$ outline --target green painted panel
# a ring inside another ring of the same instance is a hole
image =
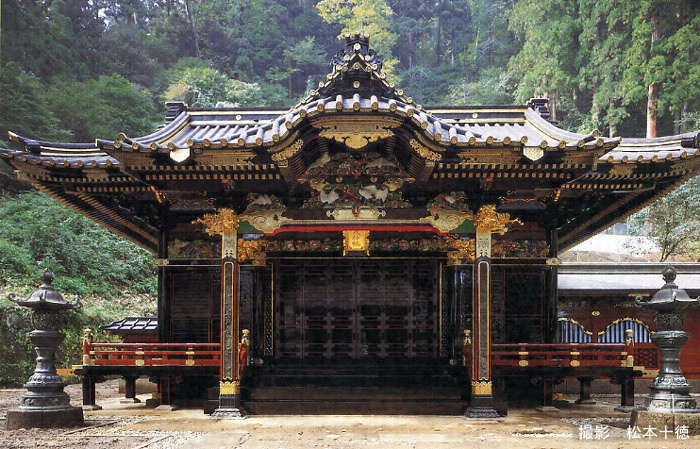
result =
[[[475,228],[473,222],[470,220],[465,220],[463,223],[456,228],[450,231],[452,233],[475,233]]]
[[[258,234],[256,233],[262,234],[263,232],[259,230],[254,227],[247,221],[241,221],[237,230],[238,235],[239,234]]]

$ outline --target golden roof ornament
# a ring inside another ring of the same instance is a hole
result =
[[[227,233],[234,233],[238,228],[239,223],[241,220],[239,216],[232,210],[227,208],[220,208],[213,214],[205,214],[203,217],[193,221],[192,224],[203,224],[205,232],[209,235],[217,235]]]
[[[496,233],[502,235],[509,230],[510,225],[522,225],[522,222],[518,219],[511,219],[509,213],[497,213],[495,205],[485,205],[480,208],[474,218],[474,224],[478,232],[487,232]]]

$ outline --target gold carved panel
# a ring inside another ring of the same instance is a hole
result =
[[[343,255],[350,253],[364,253],[365,255],[369,255],[369,230],[345,230],[343,233]]]

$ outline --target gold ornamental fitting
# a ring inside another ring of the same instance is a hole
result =
[[[492,382],[488,381],[482,380],[480,381],[472,381],[472,393],[476,395],[492,395]]]
[[[240,393],[240,383],[237,381],[221,381],[220,384],[219,395],[235,395]]]
[[[193,221],[192,224],[203,224],[205,232],[210,235],[217,235],[227,233],[235,233],[239,224],[240,218],[232,209],[222,208],[217,210],[217,212],[213,214],[206,214],[201,218]]]
[[[522,225],[522,222],[518,219],[511,219],[509,213],[497,213],[495,205],[485,205],[480,208],[474,219],[474,224],[477,230],[478,231],[496,233],[502,235],[507,232],[510,226],[515,224]]]
[[[264,240],[242,240],[238,244],[237,257],[238,263],[242,263],[249,261],[254,265],[265,265],[266,255],[264,251]]]
[[[464,240],[448,235],[444,237],[445,246],[456,251],[450,251],[447,253],[448,265],[460,265],[462,260],[466,260],[472,264],[476,259],[476,245],[474,239]]]

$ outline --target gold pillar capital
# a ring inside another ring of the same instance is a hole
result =
[[[477,233],[496,233],[502,235],[509,230],[510,225],[517,224],[523,225],[519,219],[511,219],[509,213],[497,213],[495,205],[484,205],[479,209],[474,218],[474,223]]]
[[[205,214],[203,217],[193,221],[192,224],[203,224],[205,232],[210,235],[217,235],[221,234],[234,233],[237,231],[241,217],[232,210],[227,208],[220,208],[213,214]]]

